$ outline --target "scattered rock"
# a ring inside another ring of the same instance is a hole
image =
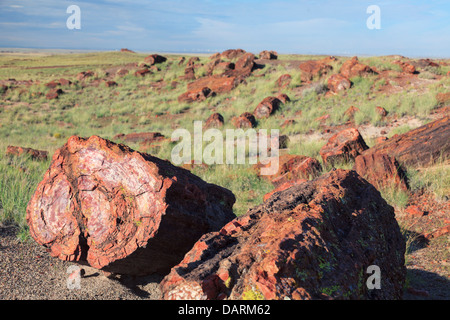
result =
[[[328,73],[333,69],[331,65],[329,65],[323,61],[321,60],[315,60],[311,61],[307,61],[300,64],[299,67],[302,73],[301,74],[301,80],[307,82],[311,81],[314,77],[318,76],[319,77]]]
[[[151,74],[151,71],[149,69],[145,68],[137,70],[136,70],[134,74],[137,77],[143,77],[148,74]]]
[[[375,109],[375,110],[379,115],[383,117],[387,116],[388,112],[383,107],[377,106]]]
[[[411,216],[420,217],[424,216],[426,214],[416,205],[409,205],[405,210],[406,213]]]
[[[151,144],[156,142],[160,142],[166,140],[165,136],[158,132],[143,132],[139,133],[119,134],[112,139],[121,141],[125,143],[132,143]]]
[[[6,151],[6,155],[17,156],[27,155],[31,157],[31,159],[36,160],[46,161],[48,156],[48,152],[46,151],[33,149],[31,148],[27,148],[16,146],[8,146]]]
[[[60,98],[58,97],[65,92],[61,89],[59,88],[57,89],[51,89],[46,95],[46,99],[51,100]]]
[[[203,87],[201,88],[192,90],[187,92],[183,94],[178,97],[178,102],[184,102],[191,103],[197,101],[203,101],[207,99],[209,97],[215,96],[215,92],[213,91],[208,87]]]
[[[224,123],[224,119],[222,115],[218,113],[214,113],[206,120],[204,128],[218,128],[223,127]]]
[[[238,117],[233,117],[232,120],[233,125],[237,128],[252,128],[256,127],[256,120],[253,114],[252,114],[248,112],[245,112]]]
[[[84,71],[86,72],[81,72],[76,76],[77,80],[82,81],[83,81],[88,78],[94,76],[94,72],[92,71]]]
[[[409,63],[400,61],[401,60],[397,60],[392,63],[402,66],[402,71],[405,73],[411,74],[415,74],[416,73],[416,69],[415,66]]]
[[[135,53],[135,52],[126,48],[123,48],[119,51],[122,52],[131,53]]]
[[[62,260],[84,263],[111,273],[136,275],[145,275],[157,272],[166,272],[183,258],[185,254],[202,235],[213,230],[218,230],[233,218],[232,207],[235,201],[234,195],[226,189],[205,182],[188,171],[172,165],[168,162],[114,143],[96,136],[85,139],[73,135],[64,146],[55,152],[51,165],[28,205],[26,219],[30,229],[30,235],[40,244],[46,247],[51,255]]]
[[[277,79],[277,83],[276,81],[278,87],[283,89],[284,88],[285,88],[291,83],[292,77],[290,74],[283,74]]]
[[[348,162],[354,160],[358,156],[364,151],[368,149],[368,147],[365,142],[358,130],[355,128],[350,128],[341,131],[331,137],[328,141],[326,145],[321,148],[320,154],[325,164],[333,165],[338,162]]]
[[[278,170],[275,174],[271,175],[261,176],[272,182],[275,186],[279,186],[286,182],[302,179],[308,179],[315,178],[321,173],[322,169],[320,162],[316,159],[310,157],[299,155],[284,154],[278,157]],[[272,164],[265,165],[261,163],[259,163],[254,166],[254,169],[259,173],[261,170],[261,168],[268,167]]]
[[[366,179],[378,189],[394,185],[406,191],[408,188],[408,184],[406,176],[406,171],[401,166],[395,158],[383,153],[369,153],[369,154],[357,156],[355,160],[354,169],[357,173]]]
[[[277,110],[282,103],[278,98],[270,96],[271,97],[267,97],[260,102],[255,109],[253,113],[256,119],[267,118],[273,113]]]
[[[384,142],[376,145],[363,153],[365,155],[371,153],[385,153],[394,158],[406,167],[410,166],[414,167],[430,165],[440,159],[448,159],[450,152],[450,116],[446,116],[442,118],[410,131],[401,135],[396,135]]]
[[[167,58],[157,54],[153,54],[148,56],[144,59],[144,62],[150,65],[158,64],[167,61]]]
[[[286,103],[291,101],[288,95],[284,94],[279,94],[276,98],[281,101],[282,104],[286,104]]]
[[[377,190],[353,171],[337,170],[326,174],[315,180],[300,184],[276,193],[262,205],[249,210],[246,214],[230,222],[219,231],[204,235],[162,281],[160,286],[163,300],[188,299],[229,299],[233,300],[250,299],[280,300],[291,299],[361,299],[387,300],[401,299],[406,273],[404,262],[405,243],[394,214],[394,209],[386,203]],[[372,265],[379,266],[381,273],[381,290],[369,290],[365,284],[369,276],[367,269]]]
[[[231,60],[235,59],[240,57],[246,53],[246,51],[242,49],[228,49],[220,54],[220,57],[225,58]]]
[[[348,90],[351,86],[352,84],[349,79],[339,74],[334,74],[329,78],[327,82],[328,88],[332,93],[339,93],[337,92]]]
[[[360,76],[365,76],[373,74],[377,74],[376,73],[373,69],[366,65],[359,63],[359,61],[357,57],[356,56],[344,62],[340,70],[340,74],[346,78],[349,79],[353,77]]]
[[[278,56],[278,53],[274,51],[270,51],[264,50],[259,54],[259,58],[261,59],[272,60],[277,60]]]

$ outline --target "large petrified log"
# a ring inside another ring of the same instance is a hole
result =
[[[415,167],[428,165],[440,159],[448,159],[450,152],[450,115],[410,131],[401,135],[396,135],[384,142],[376,145],[361,154],[366,155],[376,153],[384,153],[396,159],[402,165]]]
[[[336,134],[329,139],[326,145],[323,146],[320,151],[320,154],[325,164],[329,164],[333,165],[339,162],[346,162],[354,160],[356,157],[369,148],[366,144],[363,138],[359,132],[356,128],[349,128],[341,131]]]
[[[204,233],[219,229],[235,217],[231,210],[236,198],[229,190],[205,182],[188,171],[150,155],[134,151],[126,146],[93,136],[88,139],[72,136],[64,146],[55,152],[51,165],[28,205],[26,218],[30,228],[30,234],[39,243],[47,247],[52,256],[69,261],[86,262],[93,267],[114,273],[140,275],[169,271]]]
[[[405,243],[394,215],[394,209],[388,205],[375,188],[355,172],[339,169],[328,173],[314,180],[298,184],[283,191],[274,193],[264,204],[251,209],[244,215],[230,222],[219,231],[204,235],[194,246],[179,265],[173,268],[161,283],[163,299],[369,299],[401,299],[406,270],[404,264]],[[371,289],[366,283],[372,283],[372,266],[379,266],[381,290]]]

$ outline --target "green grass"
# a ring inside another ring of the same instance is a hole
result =
[[[96,135],[109,139],[120,133],[157,131],[170,138],[175,128],[185,128],[192,132],[194,120],[206,120],[211,113],[218,112],[224,116],[225,125],[221,130],[225,137],[225,129],[232,129],[231,118],[246,112],[253,112],[260,101],[269,96],[285,93],[292,99],[267,119],[259,119],[257,129],[280,129],[280,133],[293,137],[288,153],[313,157],[321,161],[319,150],[327,142],[319,138],[302,140],[304,135],[321,129],[322,125],[339,125],[349,120],[345,112],[351,105],[360,108],[354,118],[356,125],[367,124],[381,126],[387,123],[375,111],[376,106],[382,106],[393,116],[419,116],[425,122],[436,105],[435,93],[449,91],[450,79],[432,80],[426,90],[405,90],[401,93],[379,94],[378,90],[387,83],[376,75],[352,78],[352,88],[337,95],[325,96],[325,92],[318,93],[315,88],[323,89],[329,76],[338,72],[344,59],[332,63],[333,71],[315,82],[312,89],[305,89],[309,84],[302,82],[300,69],[289,67],[289,61],[319,59],[326,56],[279,55],[279,60],[288,64],[268,64],[253,73],[264,77],[247,77],[245,83],[230,92],[217,95],[198,103],[179,103],[177,97],[185,92],[188,82],[182,79],[188,58],[182,65],[178,65],[179,55],[168,55],[168,61],[156,66],[161,70],[141,78],[134,76],[134,67],[125,77],[111,76],[118,83],[118,87],[108,88],[102,83],[98,87],[86,86],[76,80],[76,76],[80,71],[93,70],[96,76],[87,80],[86,85],[96,78],[105,77],[108,69],[134,63],[141,64],[146,55],[115,52],[91,52],[93,53],[38,55],[0,55],[0,79],[32,80],[36,83],[26,88],[8,89],[2,93],[0,101],[0,188],[2,207],[0,221],[10,221],[25,227],[23,218],[25,207],[49,163],[37,163],[29,159],[11,159],[2,155],[8,144],[45,150],[51,155],[73,135],[87,136]],[[262,196],[273,189],[272,184],[261,178],[247,165],[211,165],[207,170],[196,168],[194,172],[206,181],[226,187],[236,195],[235,213],[240,216],[251,207],[262,203]],[[435,173],[431,170],[417,173],[417,183],[434,190],[439,195],[443,195],[449,182],[441,177],[449,171]],[[65,77],[75,84],[62,88],[66,92],[57,100],[47,100],[44,95],[50,90],[44,86],[45,82]],[[151,153],[158,157],[169,160],[174,143],[168,141],[155,148],[144,149],[138,144],[130,144],[130,148]],[[399,67],[386,57],[370,57],[359,60],[381,70],[399,71]],[[390,202],[402,206],[405,201],[405,195],[387,189],[385,196]],[[281,91],[275,81],[286,72],[292,76],[291,84]],[[440,70],[427,70],[437,76],[446,72],[449,68],[441,66]],[[285,128],[280,127],[286,119],[294,119],[296,123]],[[206,70],[204,66],[196,69],[196,76],[204,74]],[[207,65],[209,57],[200,57],[200,64]],[[409,127],[401,127],[390,132],[402,133]],[[162,78],[165,82],[160,89],[154,87]],[[329,118],[322,123],[316,119],[328,114]],[[341,168],[350,168],[351,163],[337,165]],[[25,172],[21,171],[20,166],[28,168]]]

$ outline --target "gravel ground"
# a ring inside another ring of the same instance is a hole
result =
[[[44,249],[32,240],[25,242],[20,242],[16,236],[17,229],[13,226],[0,226],[0,300],[123,300],[138,300],[145,299],[154,300],[160,297],[158,285],[162,278],[161,276],[154,276],[135,278],[128,277],[116,278],[107,277],[100,271],[90,267],[81,266],[85,273],[80,280],[80,289],[68,289],[68,276],[67,269],[74,264],[51,257]]]

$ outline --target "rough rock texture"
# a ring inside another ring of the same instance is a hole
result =
[[[60,97],[58,96],[64,93],[64,91],[62,89],[58,88],[59,89],[53,88],[55,89],[51,89],[46,95],[46,99],[50,100],[57,99]]]
[[[224,58],[232,60],[240,57],[246,53],[246,51],[242,49],[228,49],[220,54],[221,57]]]
[[[415,66],[407,62],[402,62],[404,61],[396,60],[398,61],[394,61],[393,63],[398,65],[401,66],[403,72],[405,73],[414,74],[416,73],[416,69]]]
[[[320,163],[317,159],[305,156],[299,155],[284,154],[279,156],[278,170],[275,174],[271,175],[263,176],[267,179],[277,186],[289,181],[301,179],[307,179],[314,178],[318,176],[322,170],[322,167]],[[270,166],[270,164],[264,165],[258,162],[254,167],[259,173],[261,168]]]
[[[340,74],[348,79],[353,77],[370,75],[375,73],[375,71],[368,66],[360,63],[357,57],[353,57],[353,58],[348,60],[344,62],[340,70]]]
[[[291,83],[292,77],[290,74],[283,74],[278,78],[276,82],[278,87],[283,88],[285,88]]]
[[[218,113],[214,113],[210,116],[209,116],[205,123],[204,127],[207,128],[219,128],[223,126],[224,124],[224,119],[222,115]]]
[[[378,189],[381,187],[388,187],[394,185],[396,185],[404,190],[408,190],[408,184],[405,171],[394,157],[381,153],[370,153],[366,155],[359,155],[355,160],[354,169],[356,172],[367,180]]]
[[[315,60],[311,61],[307,61],[300,64],[299,67],[302,72],[301,77],[302,81],[310,81],[316,76],[320,76],[326,74],[332,70],[332,66],[328,65],[328,64],[321,60]]]
[[[267,118],[273,113],[277,110],[282,103],[278,98],[270,96],[271,97],[267,97],[260,102],[255,109],[253,113],[255,117],[255,118],[259,119],[263,118]]]
[[[29,155],[32,159],[37,160],[47,160],[48,155],[47,151],[33,149],[31,148],[27,148],[16,146],[8,146],[6,151],[6,155],[19,156],[23,155],[24,154]]]
[[[278,59],[278,53],[274,51],[271,51],[265,50],[261,52],[260,51],[259,58],[262,59],[270,60],[274,60]]]
[[[208,87],[202,87],[200,88],[196,88],[187,92],[186,92],[178,97],[178,102],[184,102],[191,103],[197,101],[203,101],[207,99],[209,97],[215,96],[215,92]]]
[[[233,117],[232,120],[231,119],[233,125],[237,128],[252,128],[256,127],[256,120],[253,114],[252,114],[248,112],[245,112],[238,117]]]
[[[64,146],[56,151],[49,168],[28,205],[26,219],[30,229],[31,236],[40,244],[45,246],[51,255],[62,260],[87,263],[93,267],[109,272],[122,274],[143,275],[159,272],[166,272],[180,261],[184,255],[204,233],[219,229],[235,217],[231,210],[236,197],[228,190],[205,182],[188,171],[173,165],[166,161],[133,150],[125,146],[94,136],[88,139],[72,136]]]
[[[168,59],[165,57],[161,56],[157,54],[153,54],[148,56],[144,59],[144,62],[149,64],[152,65],[165,62]]]
[[[219,231],[204,235],[185,256],[182,262],[171,270],[161,283],[161,290],[164,299],[342,299],[401,299],[406,271],[404,264],[405,243],[394,215],[394,209],[386,203],[377,190],[354,171],[336,170],[326,174],[315,180],[294,186],[286,190],[276,193],[262,205],[249,210],[246,214],[230,222]],[[381,290],[369,290],[365,282],[371,274],[367,273],[368,266],[377,265],[381,272]]]
[[[332,93],[336,93],[349,89],[352,85],[349,79],[339,74],[334,74],[329,78],[327,83],[328,87],[328,88]]]
[[[290,180],[281,184],[273,190],[270,192],[264,195],[263,200],[265,202],[277,192],[283,191],[295,185],[297,185],[309,181],[305,179],[296,179],[294,180]]]
[[[377,144],[362,154],[364,155],[374,153],[384,153],[396,159],[402,165],[415,167],[428,165],[442,158],[445,159],[449,158],[450,152],[450,115],[442,118],[415,129],[401,135],[395,135],[385,142]]]
[[[365,142],[358,130],[355,128],[350,128],[341,131],[336,134],[329,139],[326,145],[321,148],[320,154],[325,164],[330,164],[332,165],[337,162],[347,162],[352,160],[369,148],[368,147]]]

